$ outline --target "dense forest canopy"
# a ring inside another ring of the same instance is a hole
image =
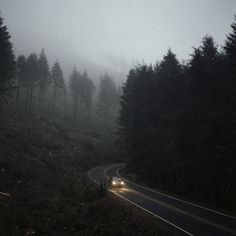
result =
[[[13,53],[12,44],[10,41],[10,36],[7,27],[4,25],[3,20],[0,15],[0,106],[5,97],[11,93],[12,87],[12,80],[14,75],[15,69],[15,58]]]
[[[211,36],[207,35],[203,38],[200,46],[193,49],[190,60],[186,63],[179,62],[173,52],[169,50],[162,60],[154,65],[140,64],[130,71],[126,82],[123,87],[123,93],[121,97],[121,107],[119,119],[119,133],[125,142],[123,146],[127,156],[130,170],[136,172],[145,180],[163,190],[189,197],[199,201],[205,201],[229,209],[235,209],[236,188],[235,184],[236,163],[235,159],[236,149],[236,96],[236,53],[236,17],[232,27],[232,32],[227,37],[223,50],[216,44]]]
[[[115,141],[117,133],[121,136],[117,139],[120,146],[120,155],[128,161],[128,169],[136,173],[142,178],[163,190],[175,193],[201,201],[205,201],[229,209],[235,209],[235,179],[236,167],[235,163],[236,145],[236,55],[236,18],[231,27],[233,32],[228,34],[223,48],[219,47],[210,35],[204,36],[200,46],[193,49],[190,60],[184,62],[180,62],[170,48],[162,60],[153,65],[138,64],[135,68],[131,69],[121,91],[109,74],[100,75],[100,86],[96,87],[86,71],[78,71],[75,66],[67,83],[65,79],[61,65],[58,60],[50,67],[44,48],[39,54],[19,55],[16,60],[13,52],[7,27],[2,24],[4,19],[0,18],[0,86],[1,106],[2,110],[12,108],[20,116],[26,117],[41,116],[66,121],[76,127],[89,130],[96,130],[103,133],[107,132],[109,139]],[[1,101],[8,100],[8,105]]]
[[[236,204],[236,16],[224,41],[223,32],[230,23],[234,3],[196,1],[163,1],[149,0],[148,4],[144,1],[61,1],[53,0],[37,1],[1,1],[1,8],[6,10],[6,18],[0,17],[0,235],[138,235],[175,235],[183,232],[190,235],[200,232],[234,233]],[[180,57],[187,57],[187,49],[199,41],[200,45],[193,47],[187,59],[180,61]],[[207,14],[197,14],[204,9]],[[204,35],[204,31],[213,33]],[[143,58],[143,63],[136,63]]]

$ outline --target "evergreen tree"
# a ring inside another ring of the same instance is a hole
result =
[[[114,125],[114,120],[118,113],[117,107],[116,105],[119,100],[118,93],[116,86],[112,78],[106,72],[104,75],[100,77],[99,91],[97,109],[97,113],[99,121],[100,122],[105,125],[107,125],[107,128],[111,129]]]
[[[149,67],[146,65],[139,65],[134,69],[132,69],[129,73],[127,80],[123,87],[123,93],[121,97],[121,106],[119,118],[118,122],[119,124],[119,132],[123,139],[125,144],[125,148],[129,155],[132,159],[132,166],[135,166],[137,170],[141,171],[141,162],[144,166],[148,160],[147,146],[149,143],[149,135],[150,129],[153,125],[152,111],[154,107],[152,107],[153,102],[154,89],[154,72],[151,66]],[[145,155],[146,160],[143,159]],[[146,152],[146,155],[143,153]],[[145,167],[143,170],[145,171]]]
[[[85,121],[87,128],[89,125],[91,113],[91,110],[93,98],[94,85],[92,80],[89,78],[88,77],[86,70],[82,75],[81,78],[81,84],[80,89],[81,87],[80,96],[81,102],[83,102],[85,104],[86,108],[86,117]]]
[[[42,49],[42,50],[39,57],[38,62],[39,87],[39,110],[43,104],[45,95],[45,92],[47,88],[51,81],[50,78],[50,73],[48,63],[44,49]]]
[[[13,85],[13,80],[15,69],[15,60],[12,47],[12,43],[10,41],[10,36],[6,26],[4,25],[3,20],[0,16],[0,104],[2,101],[2,99],[6,99],[6,96],[10,95],[11,90],[14,88]]]
[[[70,76],[70,86],[73,102],[74,103],[73,110],[73,118],[74,122],[76,121],[78,109],[78,105],[80,97],[81,91],[81,76],[79,72],[74,68]]]
[[[25,56],[21,55],[17,58],[16,69],[18,82],[17,86],[16,103],[18,105],[20,97],[20,93],[23,86],[24,87],[25,84],[24,84],[27,79],[26,60]]]
[[[224,47],[226,55],[225,59],[227,62],[227,69],[224,74],[225,77],[229,78],[229,87],[228,92],[229,96],[228,103],[228,117],[229,117],[228,121],[228,126],[231,132],[228,150],[228,167],[226,172],[227,180],[229,180],[226,187],[229,192],[229,189],[231,194],[228,194],[228,199],[229,205],[233,205],[235,201],[236,195],[236,185],[235,181],[236,177],[236,166],[235,162],[236,144],[236,14],[233,24],[231,25],[232,31],[228,36],[227,34],[227,39],[225,43],[225,47]],[[235,208],[236,210],[236,205]]]
[[[226,39],[224,50],[225,48],[226,53],[228,56],[231,64],[234,70],[234,73],[236,70],[236,14],[235,17],[235,22],[231,25],[232,31],[233,32],[227,35],[227,41]],[[235,72],[234,75],[235,76],[236,73]]]
[[[65,92],[65,85],[63,75],[63,73],[58,62],[56,62],[53,67],[52,70],[52,76],[53,92],[53,110],[55,113],[56,105],[56,101],[58,94],[60,90]]]
[[[27,77],[26,85],[27,89],[26,102],[26,106],[29,114],[33,113],[32,112],[33,96],[35,88],[39,80],[39,74],[38,59],[36,54],[34,53],[32,53],[27,59],[26,65]]]
[[[182,68],[174,53],[169,49],[166,55],[164,55],[163,59],[155,70],[156,72],[156,82],[162,91],[161,97],[158,97],[160,98],[166,112],[168,112],[172,113],[180,104],[179,98],[182,79]]]
[[[225,47],[224,47],[226,55],[226,59],[228,63],[228,66],[230,83],[231,91],[230,89],[231,98],[231,102],[233,105],[233,107],[236,107],[236,14],[235,16],[235,20],[231,26],[233,32],[227,35],[227,39],[225,43]],[[234,112],[236,115],[235,111],[234,109]]]
[[[194,50],[189,64],[181,65],[174,54],[169,50],[166,56],[154,68],[144,65],[140,65],[130,71],[126,82],[123,87],[123,93],[121,97],[121,107],[119,121],[121,137],[124,141],[127,154],[129,158],[129,168],[131,168],[142,177],[169,191],[190,196],[212,202],[216,201],[213,193],[217,193],[222,203],[225,198],[222,193],[232,188],[234,175],[233,167],[235,162],[232,157],[235,149],[233,131],[235,126],[231,119],[233,115],[230,102],[230,88],[226,70],[225,55],[219,53],[212,37],[205,36],[200,47]],[[222,173],[230,181],[227,185],[222,180]],[[232,202],[234,195],[233,191],[228,198]]]

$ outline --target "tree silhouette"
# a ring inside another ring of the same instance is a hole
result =
[[[27,108],[29,114],[33,113],[32,112],[33,96],[35,88],[39,80],[39,74],[38,69],[39,71],[37,54],[33,53],[27,58],[27,62],[26,64],[27,68],[26,70],[27,76],[27,80],[26,84],[27,90],[26,104]]]
[[[224,48],[226,52],[229,57],[231,63],[234,68],[235,71],[236,69],[236,14],[235,16],[235,22],[233,22],[232,26],[231,24],[232,32],[233,33],[228,34],[227,37],[225,44],[225,46]]]
[[[56,101],[59,91],[61,90],[65,92],[65,85],[63,75],[63,73],[58,62],[55,62],[55,63],[52,69],[52,77],[53,93],[53,112],[55,112],[56,108]]]
[[[76,121],[78,109],[78,105],[80,96],[81,88],[81,76],[79,72],[77,71],[75,67],[74,67],[72,72],[70,76],[70,86],[73,102],[74,103],[73,108],[73,118],[74,122]]]
[[[88,77],[86,70],[82,75],[81,77],[80,94],[80,101],[84,103],[86,107],[86,111],[85,126],[87,127],[89,126],[91,111],[93,95],[94,87],[93,81],[89,78]]]
[[[16,101],[16,105],[18,105],[20,97],[21,90],[25,85],[25,83],[27,79],[27,73],[26,60],[25,56],[21,55],[17,58],[16,69],[18,82],[17,87]]]
[[[48,63],[44,49],[42,49],[42,50],[39,57],[38,62],[38,66],[39,90],[39,110],[42,106],[44,101],[45,93],[46,90],[51,81],[50,80],[50,73]]]
[[[229,68],[228,61],[233,60],[228,51],[226,55],[220,52],[212,37],[207,35],[202,40],[200,48],[194,48],[191,58],[187,64],[180,64],[175,55],[171,50],[154,67],[143,64],[131,70],[123,87],[123,93],[121,97],[121,107],[119,119],[119,133],[122,139],[128,160],[128,168],[137,173],[145,180],[167,191],[180,194],[200,200],[234,207],[233,200],[236,194],[233,190],[235,176],[234,172],[236,147],[235,143],[236,139],[235,134],[236,127],[235,120],[235,98],[232,92],[235,88]],[[230,189],[230,193],[227,197],[223,194]],[[232,61],[229,67],[233,67]],[[228,204],[224,203],[227,198]],[[216,193],[218,197],[214,198]]]
[[[14,76],[15,68],[15,60],[12,48],[12,44],[10,41],[10,36],[6,26],[3,24],[3,20],[0,15],[0,103],[2,103],[3,99],[6,100],[8,95],[10,95],[13,88],[13,82],[12,80]]]
[[[114,121],[115,117],[117,117],[118,112],[119,94],[115,84],[112,78],[106,72],[104,75],[100,77],[99,92],[98,96],[97,113],[99,121],[110,129],[114,126]]]

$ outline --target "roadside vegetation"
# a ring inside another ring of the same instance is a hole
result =
[[[124,144],[123,148],[129,161],[127,172],[135,172],[145,181],[163,191],[183,196],[193,200],[213,205],[231,212],[236,212],[235,200],[236,196],[236,157],[236,119],[235,115],[236,97],[236,19],[232,26],[232,32],[227,37],[224,45],[220,48],[208,34],[202,39],[202,43],[198,48],[194,48],[190,60],[183,63],[179,62],[175,54],[170,49],[162,60],[153,65],[142,64],[131,70],[123,87],[123,94],[121,98],[121,110],[119,120],[121,138]]]
[[[48,64],[46,52],[43,48],[40,53],[33,52],[28,55],[14,55],[13,47],[7,27],[0,16],[0,235],[25,235],[71,235],[176,235],[165,224],[155,221],[151,217],[126,203],[119,201],[108,194],[104,197],[97,186],[91,183],[87,177],[87,171],[95,165],[127,161],[127,172],[147,183],[165,192],[175,194],[223,209],[229,212],[236,212],[236,163],[235,158],[236,150],[236,20],[232,25],[232,32],[228,35],[222,48],[215,44],[214,39],[208,35],[203,38],[200,46],[194,49],[189,61],[180,62],[170,49],[162,60],[153,65],[141,64],[130,70],[122,90],[108,73],[101,74],[99,84],[95,84],[86,70],[79,71],[75,66],[67,78],[59,61],[55,61],[53,65]]]
[[[80,73],[75,67],[68,79],[64,77],[62,69],[58,61],[50,68],[44,49],[39,55],[33,53],[27,56],[21,55],[15,58],[7,27],[2,23],[4,19],[0,18],[0,235],[8,236],[53,235],[57,236],[68,235],[142,235],[145,230],[145,235],[169,235],[173,233],[164,225],[159,228],[159,224],[135,208],[114,199],[109,195],[104,196],[99,187],[90,182],[87,176],[87,171],[96,165],[120,161],[116,139],[116,125],[115,120],[118,115],[120,91],[110,75],[105,74],[100,77],[100,83],[96,88],[86,71]]]
[[[18,235],[53,235],[57,236],[64,235],[141,235],[175,235],[165,224],[155,221],[140,210],[116,199],[109,194],[103,195],[99,187],[90,182],[87,176],[87,170],[93,166],[102,163],[110,162],[111,149],[103,145],[104,140],[91,134],[80,131],[76,129],[71,130],[63,124],[41,117],[37,117],[26,120],[8,114],[8,116],[1,117],[0,126],[0,185],[1,189],[0,198],[0,234],[5,236]]]

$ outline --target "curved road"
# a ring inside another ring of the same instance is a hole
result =
[[[133,204],[163,221],[177,229],[181,234],[181,232],[185,235],[222,236],[229,236],[236,235],[236,217],[232,216],[189,202],[177,198],[151,189],[132,182],[125,179],[125,187],[120,189],[107,189],[117,196]],[[103,183],[111,176],[120,176],[118,171],[126,165],[122,164],[113,164],[111,165],[105,165],[96,167],[90,170],[88,174],[91,180],[97,184]]]

